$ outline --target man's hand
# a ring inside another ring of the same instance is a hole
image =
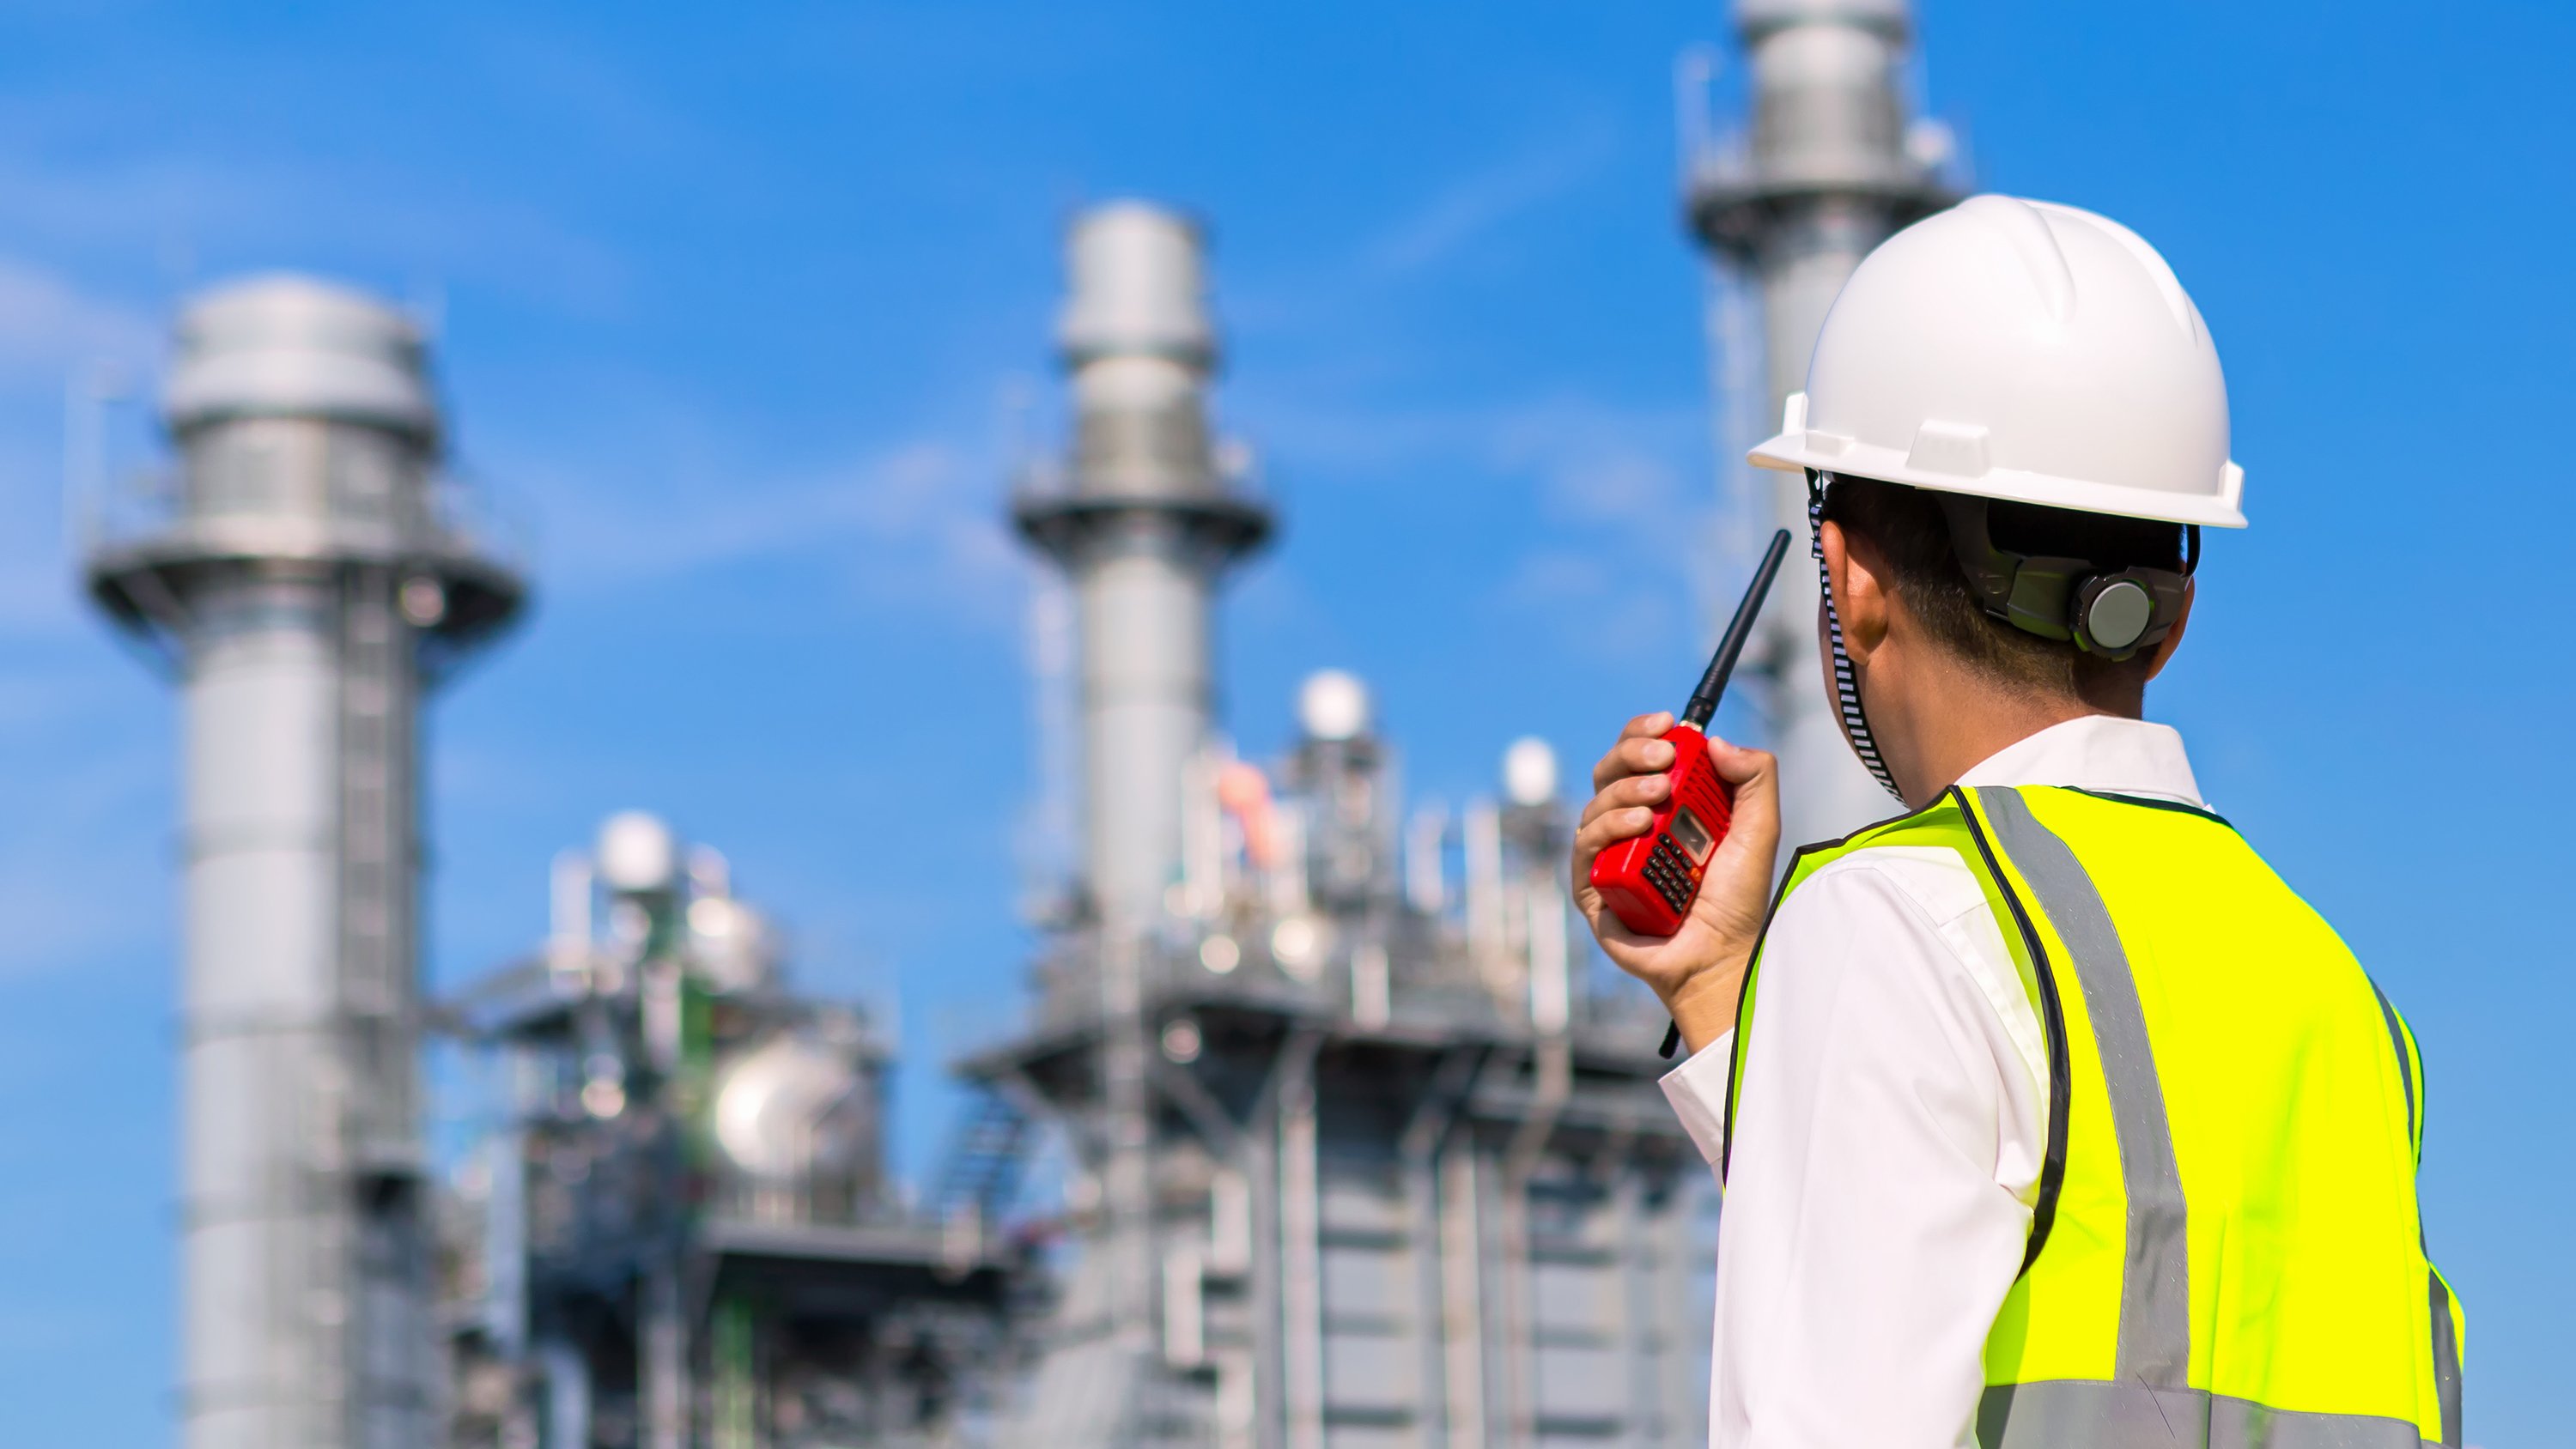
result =
[[[1574,840],[1572,874],[1574,900],[1612,961],[1656,991],[1693,1052],[1733,1027],[1743,982],[1766,915],[1780,833],[1776,760],[1771,754],[1708,739],[1710,761],[1736,790],[1731,827],[1708,865],[1690,916],[1673,937],[1646,936],[1631,930],[1610,912],[1589,878],[1594,858],[1604,849],[1649,831],[1654,808],[1667,800],[1675,749],[1659,737],[1675,724],[1668,711],[1629,720],[1621,737],[1594,768],[1595,797],[1584,807]]]

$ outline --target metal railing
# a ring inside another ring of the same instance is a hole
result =
[[[75,370],[66,386],[62,513],[68,555],[76,561],[164,542],[177,542],[228,514],[190,512],[182,464],[166,455],[138,465],[118,466],[111,461],[110,422],[120,410],[141,411],[138,396],[114,368],[95,363]],[[392,546],[448,557],[469,558],[517,577],[526,577],[535,551],[535,529],[528,513],[500,490],[467,470],[432,466],[410,499],[409,520],[394,520]],[[380,522],[373,531],[383,538],[387,527]]]

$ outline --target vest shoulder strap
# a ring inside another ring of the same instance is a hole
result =
[[[1984,891],[2043,1030],[2049,1068],[2046,1146],[2030,1237],[2021,1271],[2026,1273],[2048,1238],[2065,1173],[2070,1070],[2066,1027],[2053,968],[2029,907],[2015,891],[1999,861],[1992,825],[1982,814],[1972,790],[1954,786],[1924,809],[1871,825],[1840,839],[1799,849],[1773,902],[1744,984],[1731,1048],[1719,1170],[1721,1186],[1730,1167],[1739,1101],[1764,956],[1771,929],[1789,895],[1823,868],[1868,849],[1898,847],[1946,849],[1958,855]]]
[[[1973,844],[1960,792],[1954,789],[1921,810],[1868,825],[1844,837],[1797,848],[1768,909],[1761,939],[1757,941],[1740,997],[1731,1047],[1719,1172],[1722,1184],[1731,1156],[1737,1101],[1766,948],[1783,904],[1798,887],[1829,865],[1868,849],[1890,847],[1930,847],[1955,851],[1982,882],[1991,882],[1995,874],[1983,865]],[[1986,885],[1990,898],[1996,887]]]

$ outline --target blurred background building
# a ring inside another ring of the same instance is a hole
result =
[[[1008,1157],[1040,1122],[1065,1143],[1062,1277],[1036,1338],[1034,1378],[1001,1437],[1005,1444],[1279,1446],[1691,1442],[1705,1435],[1705,1172],[1654,1087],[1660,1016],[1584,968],[1563,884],[1565,830],[1552,755],[1536,740],[1513,748],[1506,804],[1410,812],[1360,680],[1325,671],[1303,688],[1295,750],[1271,772],[1236,758],[1218,726],[1211,683],[1214,591],[1224,569],[1268,533],[1270,513],[1211,439],[1205,388],[1218,360],[1196,229],[1171,212],[1122,202],[1075,221],[1060,345],[1074,394],[1075,440],[1063,467],[1033,471],[1014,504],[1020,530],[1067,575],[1075,605],[1081,840],[1075,876],[1045,928],[1029,1030],[966,1064],[993,1091],[975,1135],[992,1146],[941,1187],[944,1206],[975,1219],[1007,1213]]]
[[[212,291],[183,311],[163,406],[178,468],[84,498],[89,591],[183,686],[187,707],[183,1415],[189,1448],[768,1449],[963,1444],[1301,1449],[1703,1441],[1714,1192],[1658,1091],[1654,1003],[1598,960],[1569,908],[1556,760],[1535,738],[1505,755],[1497,800],[1411,803],[1363,682],[1332,670],[1307,680],[1284,758],[1240,759],[1218,719],[1218,587],[1274,530],[1246,451],[1215,436],[1207,392],[1220,360],[1197,227],[1163,208],[1118,202],[1076,218],[1058,343],[1072,398],[1070,446],[1019,479],[1011,517],[1049,570],[1039,591],[1042,812],[1060,836],[1027,906],[1042,937],[1025,1012],[961,1066],[978,1091],[933,1181],[909,1194],[886,1167],[887,1030],[863,1009],[798,990],[771,924],[736,895],[723,857],[631,812],[556,862],[548,940],[431,1012],[418,999],[419,709],[425,694],[520,611],[525,584],[440,471],[445,433],[418,326],[385,304],[299,277]],[[1687,58],[1687,216],[1718,268],[1711,314],[1729,465],[1803,381],[1808,342],[1843,277],[1880,237],[1956,194],[1947,133],[1907,117],[1905,0],[1741,0],[1750,125],[1719,135]],[[1784,756],[1792,839],[1822,838],[1885,811],[1809,678],[1813,589],[1802,572],[1767,616],[1768,732]],[[423,1143],[418,1051],[431,1026],[454,1033],[476,1066],[478,1133],[439,1188]],[[1767,477],[1748,492],[1754,530],[1804,525],[1802,491]]]
[[[912,1212],[885,1166],[885,1070],[892,1047],[862,1009],[800,994],[786,976],[774,927],[734,894],[725,857],[703,845],[685,851],[662,820],[633,811],[607,820],[594,852],[564,852],[553,869],[553,930],[539,949],[468,988],[454,1003],[452,1023],[478,1053],[495,1096],[453,1198],[443,1246],[455,1447],[810,1449],[974,1442],[1013,1361],[1003,1316],[1015,1259],[971,1219],[937,1223]]]

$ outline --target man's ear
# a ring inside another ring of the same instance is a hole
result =
[[[1852,541],[1834,521],[1821,523],[1819,538],[1847,653],[1860,666],[1884,641],[1889,630],[1892,582],[1883,556],[1865,540]]]

